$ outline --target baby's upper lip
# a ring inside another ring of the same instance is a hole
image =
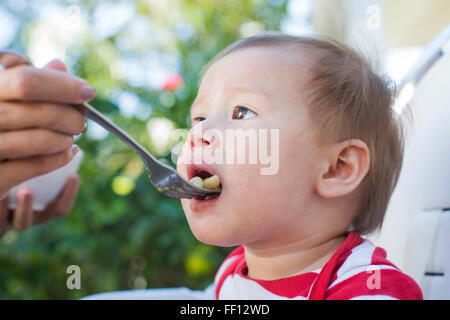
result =
[[[211,165],[206,163],[202,163],[196,164],[192,163],[187,165],[187,180],[189,180],[196,176],[197,171],[200,170],[205,171],[213,175],[217,174],[219,176],[220,180],[222,180],[220,176],[217,173],[216,169]]]

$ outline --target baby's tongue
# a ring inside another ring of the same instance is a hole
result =
[[[196,176],[197,176],[204,180],[212,176],[209,172],[202,170],[198,170]]]

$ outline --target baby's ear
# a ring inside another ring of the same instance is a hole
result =
[[[356,139],[350,139],[336,144],[330,151],[328,159],[324,168],[320,174],[316,189],[319,194],[325,198],[332,198],[347,195],[357,188],[368,172],[370,167],[370,153],[368,147],[363,141]]]

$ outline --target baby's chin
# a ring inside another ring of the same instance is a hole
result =
[[[192,232],[199,241],[211,245],[229,247],[257,241],[267,230],[272,228],[275,220],[282,210],[279,202],[273,199],[280,199],[279,191],[275,190],[270,183],[259,184],[259,175],[249,169],[239,167],[231,173],[221,172],[221,180],[225,181],[220,196],[209,205],[201,206],[194,200],[185,199],[181,200],[183,209]],[[254,183],[243,183],[243,181],[253,181]]]
[[[225,206],[223,207],[218,206],[209,210],[200,212],[193,212],[190,208],[189,200],[183,198],[182,204],[189,226],[196,239],[203,243],[216,246],[229,247],[240,245],[246,241],[246,234],[249,230],[239,216],[240,213]]]

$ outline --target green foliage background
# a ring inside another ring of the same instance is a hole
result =
[[[80,170],[81,188],[73,211],[67,216],[23,232],[9,231],[0,241],[0,299],[77,299],[90,294],[114,290],[184,286],[194,289],[202,289],[212,282],[216,270],[230,249],[211,247],[197,241],[190,232],[179,201],[162,196],[150,184],[140,161],[134,153],[110,134],[101,139],[90,136],[89,131],[77,139],[76,143],[84,150],[84,159]],[[146,128],[149,119],[159,117],[170,119],[176,128],[189,129],[188,112],[197,92],[201,68],[222,49],[241,37],[243,23],[264,30],[279,30],[281,21],[286,13],[286,1],[229,0],[225,1],[212,0],[144,1],[127,1],[135,7],[134,16],[118,30],[105,38],[98,38],[88,29],[81,38],[67,48],[67,63],[71,72],[89,81],[97,89],[97,96],[91,104],[112,119],[152,152],[172,165],[170,145],[163,151],[157,149]],[[179,63],[177,72],[185,82],[174,91],[134,85],[123,77],[112,74],[111,65],[126,58],[143,58],[149,51],[178,57]],[[31,7],[16,9],[14,1],[0,2],[0,6],[12,14],[21,25],[10,47],[27,55],[33,31],[46,16],[37,8],[42,1],[25,2]],[[120,1],[108,0],[92,1],[45,1],[64,8],[74,2],[89,22],[93,22],[95,10],[101,5],[114,6]],[[119,91],[133,93],[139,98],[139,110],[137,114],[125,116],[112,98]],[[66,286],[67,275],[66,268],[70,265],[78,265],[81,269],[81,290],[68,290]],[[129,27],[135,19],[149,22],[152,28],[133,43],[133,33]],[[180,36],[180,19],[190,26],[191,35]],[[125,38],[133,44],[127,47],[117,45]],[[155,32],[163,34],[162,41],[156,36]]]

